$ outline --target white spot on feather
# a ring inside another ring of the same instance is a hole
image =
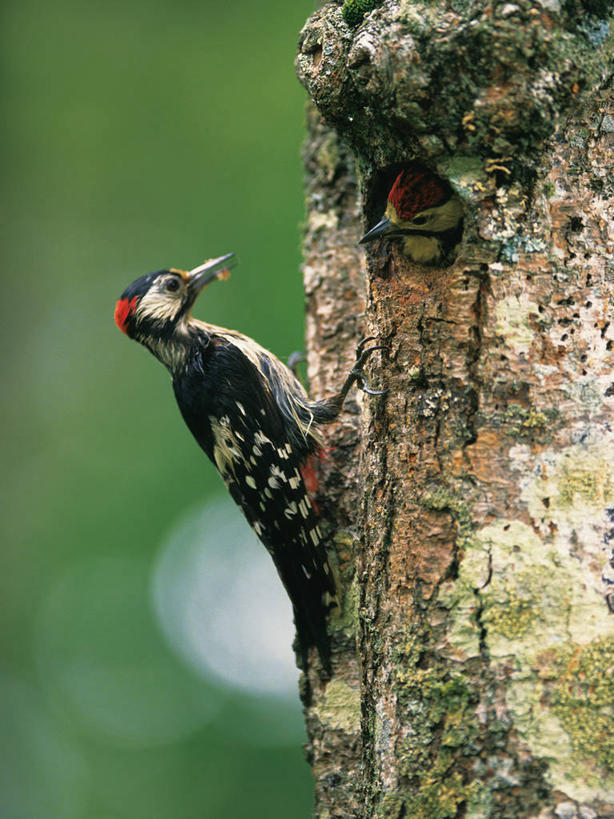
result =
[[[235,468],[236,463],[244,460],[232,429],[231,429],[228,417],[224,416],[218,420],[211,415],[209,418],[214,441],[213,454],[215,465],[222,476],[226,476],[231,473],[236,479]]]
[[[294,500],[287,505],[284,511],[285,516],[289,519],[296,515],[298,510],[297,504]]]
[[[260,431],[258,431],[254,436],[254,440],[256,444],[272,444],[269,438]]]

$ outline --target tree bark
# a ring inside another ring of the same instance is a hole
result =
[[[318,817],[399,817],[432,819],[494,817],[614,817],[614,356],[614,228],[612,4],[603,0],[413,3],[403,0],[348,0],[322,6],[301,32],[297,68],[312,101],[308,109],[305,256],[308,366],[312,396],[331,395],[339,386],[361,335],[374,335],[389,351],[369,365],[374,383],[389,389],[382,399],[358,394],[327,437],[330,449],[321,467],[320,503],[332,529],[344,594],[343,615],[332,623],[334,676],[327,682],[309,668],[302,682]],[[449,182],[465,204],[464,231],[459,255],[447,268],[412,264],[394,243],[376,245],[366,261],[357,240],[383,213],[388,188],[402,163],[419,161]]]

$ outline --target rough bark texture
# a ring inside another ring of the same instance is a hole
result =
[[[389,347],[381,368],[374,359],[373,380],[389,387],[385,398],[358,397],[330,434],[330,452],[322,468],[322,501],[334,531],[345,597],[344,616],[334,624],[334,677],[326,683],[311,671],[303,688],[316,790],[316,814],[321,817],[541,817],[614,817],[614,576],[611,545],[614,538],[614,214],[611,3],[599,0],[416,3],[350,0],[326,5],[312,16],[301,34],[297,67],[314,104],[308,112],[305,266],[310,384],[315,396],[333,393],[362,333],[376,336]],[[420,161],[448,180],[465,203],[464,235],[460,253],[452,266],[426,268],[411,263],[394,244],[376,246],[366,261],[357,239],[382,214],[386,194],[400,162]]]

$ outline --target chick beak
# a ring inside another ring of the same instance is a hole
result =
[[[382,236],[390,234],[395,229],[389,218],[384,218],[367,232],[360,240],[360,244],[364,244],[374,240]]]
[[[235,253],[230,253],[220,257],[209,260],[201,265],[188,272],[189,280],[189,291],[193,299],[210,283],[214,280],[228,278],[230,268],[236,264],[228,261],[234,257]]]

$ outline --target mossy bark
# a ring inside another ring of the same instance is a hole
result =
[[[614,817],[614,274],[614,136],[612,3],[595,0],[415,3],[404,0],[360,3],[327,3],[310,18],[301,34],[297,67],[313,102],[308,109],[305,275],[310,383],[313,395],[331,395],[349,366],[360,335],[374,335],[389,351],[370,365],[373,381],[389,388],[382,399],[358,395],[329,434],[330,451],[321,468],[321,502],[333,531],[345,597],[343,616],[332,623],[334,678],[327,683],[311,670],[303,682],[310,758],[316,782],[316,816],[439,819],[451,817]],[[357,243],[361,235],[382,213],[387,190],[401,162],[419,161],[449,181],[465,205],[464,237],[455,263],[445,268],[416,266],[393,244],[376,246],[365,258]]]
[[[382,399],[358,395],[328,436],[330,451],[321,468],[321,502],[331,523],[345,596],[343,616],[333,623],[334,675],[327,683],[310,670],[303,687],[318,817],[397,817],[437,819],[452,817],[614,817],[614,318],[614,149],[612,4],[593,0],[419,3],[397,0],[380,3],[326,4],[311,17],[301,34],[297,67],[312,100],[308,110],[305,275],[310,384],[314,395],[331,395],[350,365],[359,336],[374,335],[389,351],[370,365],[373,381],[389,388]],[[416,266],[393,244],[376,246],[365,259],[357,240],[382,213],[388,187],[402,162],[419,161],[449,181],[465,205],[464,235],[458,258],[446,268]]]

